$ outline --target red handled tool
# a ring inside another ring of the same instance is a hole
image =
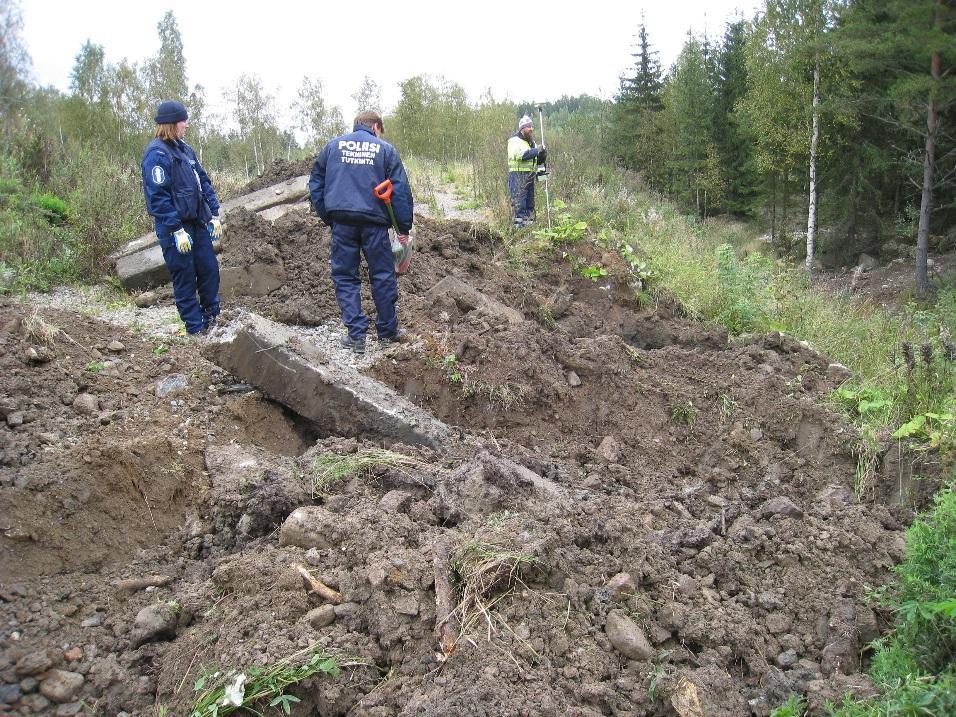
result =
[[[407,272],[410,266],[412,255],[412,248],[410,237],[406,237],[405,242],[401,242],[398,237],[403,236],[398,228],[397,221],[391,205],[391,198],[393,190],[393,185],[390,179],[387,179],[375,187],[373,191],[376,197],[385,203],[396,236],[390,241],[395,263],[395,269],[398,274],[403,274]]]
[[[374,193],[376,197],[384,202],[391,220],[393,228],[397,236],[401,234],[398,228],[397,222],[391,204],[391,198],[393,190],[393,185],[390,179],[386,179],[374,188]]]

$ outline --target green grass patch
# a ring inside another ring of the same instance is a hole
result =
[[[188,717],[219,717],[241,710],[241,714],[264,715],[267,707],[288,715],[299,699],[285,691],[290,687],[316,674],[338,678],[343,665],[336,656],[311,646],[266,667],[253,667],[243,672],[233,670],[226,672],[219,671],[197,678],[193,688],[199,695]],[[348,664],[362,664],[351,660]]]

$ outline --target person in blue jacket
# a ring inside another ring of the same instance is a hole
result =
[[[220,309],[219,294],[220,275],[218,262],[211,240],[222,237],[223,227],[219,217],[220,205],[210,179],[196,158],[194,151],[184,140],[189,123],[186,107],[178,101],[160,102],[155,118],[156,126],[155,138],[147,145],[141,164],[144,192],[147,210],[155,222],[155,231],[172,279],[174,297],[179,314],[189,335],[205,334],[214,326]]]
[[[330,257],[331,273],[342,320],[347,330],[341,345],[359,355],[364,354],[369,321],[361,306],[361,281],[359,273],[361,255],[365,255],[376,312],[375,326],[379,344],[388,344],[399,340],[406,334],[398,325],[396,306],[398,295],[397,277],[388,232],[390,221],[385,204],[375,196],[374,188],[389,178],[393,184],[392,204],[401,243],[406,244],[413,224],[413,200],[407,176],[397,150],[382,138],[384,131],[383,119],[374,111],[363,111],[356,115],[352,132],[332,139],[319,153],[314,163],[309,182],[311,204],[322,221],[331,226],[332,236]]]
[[[533,224],[535,212],[535,181],[539,167],[546,163],[546,149],[543,145],[536,146],[533,137],[533,122],[527,114],[519,119],[517,132],[509,138],[507,146],[509,191],[511,198],[514,227],[520,227]]]

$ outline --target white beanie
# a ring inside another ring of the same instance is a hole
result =
[[[519,131],[527,127],[532,127],[533,125],[532,119],[527,115],[523,115],[520,119],[518,123],[518,129]]]

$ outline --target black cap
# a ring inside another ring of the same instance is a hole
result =
[[[183,104],[177,101],[170,100],[162,102],[158,107],[155,122],[158,124],[171,124],[187,120],[188,116],[187,110]]]

